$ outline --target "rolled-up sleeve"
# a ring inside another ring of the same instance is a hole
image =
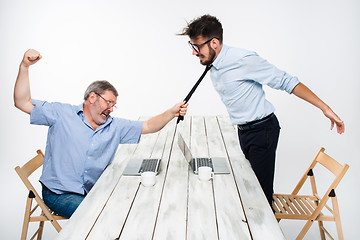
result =
[[[291,75],[282,70],[279,69],[272,64],[267,61],[256,54],[255,54],[244,57],[242,60],[242,70],[244,78],[253,80],[263,85],[267,85],[272,88],[282,90],[288,92],[289,94],[293,91],[294,87],[300,83],[297,77]]]
[[[122,119],[116,119],[116,121],[120,121],[119,125],[122,126],[121,131],[121,136],[120,143],[122,144],[126,144],[126,143],[130,144],[134,144],[139,143],[141,135],[141,133],[143,125],[143,121],[134,121]]]
[[[58,114],[56,110],[56,103],[49,103],[49,102],[32,99],[32,103],[34,107],[30,115],[30,122],[31,124],[40,125],[44,125],[49,126],[53,125],[56,121]]]

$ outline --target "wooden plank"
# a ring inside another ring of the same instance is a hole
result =
[[[178,240],[182,240],[186,239],[187,217],[188,186],[189,165],[188,165],[184,156],[178,145],[178,132],[180,132],[184,138],[190,139],[190,117],[185,117],[183,121],[177,125],[177,128],[172,147],[171,154],[169,161],[168,172],[167,174],[160,206],[154,233],[153,239],[160,240],[164,239]]]
[[[113,161],[106,169],[92,189],[66,224],[59,234],[57,239],[61,240],[80,239],[84,239],[89,233],[103,209],[103,208],[121,176],[122,171],[130,157],[138,146],[137,144],[128,144],[124,145],[120,145],[115,156]]]
[[[242,206],[232,172],[229,174],[215,174],[213,182],[216,211],[219,239],[251,239],[251,237]],[[227,154],[225,147],[216,117],[205,117],[205,122],[208,145],[210,157],[225,157],[228,163]],[[231,170],[229,163],[228,165]]]
[[[279,211],[277,212],[285,213],[286,211],[283,206],[284,205],[280,202],[279,197],[279,195],[276,195],[275,199],[274,197],[274,203],[276,204],[274,204],[278,209]]]
[[[212,181],[200,181],[196,175],[190,172],[189,177],[189,192],[188,215],[187,238],[189,240],[208,239],[206,240],[218,239],[216,220],[215,215],[213,191]],[[190,147],[193,157],[209,157],[205,132],[203,117],[192,117],[191,130],[191,136]]]
[[[301,215],[300,211],[296,208],[296,206],[293,202],[291,196],[284,196],[284,200],[285,200],[287,204],[290,208],[292,211],[294,215]]]
[[[240,193],[241,199],[253,239],[259,240],[266,239],[285,239],[278,223],[273,214],[272,210],[269,205],[254,173],[248,161],[243,155],[239,145],[236,130],[231,125],[229,118],[224,116],[219,116],[218,119],[220,127],[229,158],[234,174],[236,183]]]
[[[315,204],[313,200],[311,199],[313,198],[302,198],[303,201],[311,212],[313,212],[318,206],[318,204]]]
[[[166,180],[168,162],[172,145],[175,128],[175,120],[174,120],[164,128],[160,133],[159,138],[151,154],[151,157],[162,157],[161,165],[161,170],[156,177],[156,184],[152,187],[145,187],[141,185],[124,226],[119,239],[151,239],[152,237],[155,225],[162,193],[164,181]]]
[[[140,177],[136,176],[121,176],[120,180],[115,188],[114,193],[110,196],[108,201],[104,207],[104,209],[99,217],[87,239],[114,239],[119,236],[121,230],[127,218],[127,216],[138,190]],[[143,136],[139,146],[131,157],[130,160],[136,156],[136,158],[149,158],[154,148],[154,144],[159,137],[159,133],[155,133]]]
[[[306,215],[306,214],[303,209],[299,204],[294,196],[289,196],[290,201],[293,203],[297,210],[301,215]]]
[[[284,196],[279,196],[278,198],[282,204],[284,208],[285,208],[287,213],[290,214],[294,214],[293,212],[287,204],[285,199]]]
[[[127,176],[121,178],[119,182],[116,186],[113,193],[106,204],[103,211],[94,225],[89,235],[86,239],[114,239],[118,237],[127,217],[127,215],[139,188],[139,181],[137,177],[131,176]]]
[[[306,213],[306,215],[311,215],[311,214],[313,210],[314,209],[310,208],[311,211],[309,211],[308,207],[305,205],[303,199],[300,197],[295,197],[295,198],[297,202]]]

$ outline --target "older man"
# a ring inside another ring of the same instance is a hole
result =
[[[187,104],[180,102],[165,112],[146,121],[132,121],[119,118],[114,118],[110,116],[116,106],[118,92],[108,81],[96,81],[89,85],[84,95],[84,103],[77,106],[55,102],[53,103],[31,99],[29,79],[29,67],[41,59],[40,53],[31,49],[25,52],[19,71],[14,90],[14,98],[15,106],[26,113],[30,114],[30,120],[32,124],[49,126],[43,169],[40,181],[43,187],[42,193],[44,201],[51,210],[60,215],[69,218],[74,212],[85,196],[89,192],[104,170],[112,160],[119,144],[132,143],[138,143],[142,134],[157,132],[175,117],[186,114]]]

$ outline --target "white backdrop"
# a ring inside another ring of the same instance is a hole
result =
[[[286,93],[266,88],[268,98],[274,105],[282,128],[279,142],[275,184],[275,192],[290,192],[321,146],[325,147],[327,152],[341,163],[348,163],[351,167],[339,186],[338,194],[345,239],[357,239],[358,235],[356,216],[360,214],[358,205],[360,176],[359,151],[359,128],[357,122],[360,118],[359,104],[360,46],[360,2],[355,0],[306,0],[240,1],[184,0],[175,2],[162,0],[144,1],[50,1],[0,0],[0,79],[4,87],[0,95],[1,105],[1,182],[2,198],[1,202],[0,239],[16,239],[20,236],[26,192],[24,187],[14,170],[15,165],[21,165],[34,154],[37,148],[45,149],[47,127],[29,125],[29,117],[13,106],[13,88],[23,53],[31,47],[41,52],[43,59],[31,68],[30,75],[32,98],[80,104],[86,87],[95,80],[106,79],[115,85],[119,91],[118,104],[120,108],[112,115],[132,119],[143,115],[150,116],[160,113],[183,99],[204,69],[187,45],[187,37],[176,36],[191,19],[207,13],[217,16],[223,24],[225,44],[256,51],[265,59],[291,74],[295,75],[329,105],[346,123],[346,133],[341,135],[329,130],[330,124],[319,110],[297,98]],[[188,115],[210,115],[227,114],[207,75],[191,100]],[[294,239],[303,223],[296,221],[282,221],[281,226],[287,239]],[[306,239],[319,239],[317,225],[314,224]],[[45,239],[53,239],[56,234],[50,225],[46,225]],[[334,232],[334,224],[330,224],[330,229]]]

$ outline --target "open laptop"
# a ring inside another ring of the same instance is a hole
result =
[[[216,174],[229,174],[230,172],[226,162],[226,158],[220,157],[216,157],[208,158],[198,157],[194,158],[190,150],[186,144],[181,134],[179,132],[178,135],[178,144],[184,155],[186,160],[192,168],[193,172],[198,175],[198,168],[202,166],[207,166],[211,167],[215,175]]]
[[[138,158],[134,159],[130,159],[127,165],[122,174],[122,175],[137,176],[141,175],[142,172],[149,171],[155,172],[156,174],[156,176],[159,172],[160,165],[161,159],[147,159]]]

